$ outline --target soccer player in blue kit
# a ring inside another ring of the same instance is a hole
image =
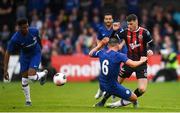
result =
[[[147,61],[147,57],[140,57],[142,58],[138,61],[134,61],[130,59],[128,59],[127,55],[126,55],[122,53],[118,52],[119,48],[119,39],[116,37],[118,36],[113,36],[113,37],[109,39],[108,45],[108,49],[104,49],[97,51],[95,51],[91,54],[89,54],[93,57],[99,57],[101,68],[101,73],[99,77],[99,81],[100,87],[101,90],[106,92],[111,95],[114,95],[121,98],[131,101],[132,103],[136,103],[137,99],[137,96],[132,92],[128,89],[119,84],[118,80],[118,76],[120,69],[120,63],[123,62],[127,65],[131,67],[136,67],[142,64]]]
[[[107,43],[108,41],[110,36],[112,35],[113,31],[112,25],[113,25],[113,21],[114,21],[113,19],[113,15],[110,13],[108,12],[104,14],[104,24],[98,26],[97,37],[97,45],[101,47],[105,44],[103,43]],[[103,93],[99,88],[95,96],[96,99],[100,98],[103,94]],[[123,53],[127,53],[127,47],[124,45],[122,48],[121,52]],[[117,24],[114,24],[115,25],[119,26],[119,30],[117,31],[119,31],[123,30],[120,28],[120,24],[119,22],[115,22]],[[108,49],[107,46],[107,45],[103,48]]]
[[[41,72],[37,72],[37,70],[41,61],[41,44],[38,30],[34,28],[29,28],[28,21],[26,18],[22,18],[17,21],[17,22],[19,29],[12,37],[9,42],[8,45],[5,55],[4,62],[4,78],[7,80],[9,80],[9,75],[7,70],[8,68],[9,58],[12,52],[13,52],[18,49],[20,50],[20,73],[22,76],[22,87],[26,100],[25,105],[27,106],[31,106],[30,89],[28,82],[28,80],[35,80],[33,81],[39,80],[41,85],[42,85],[45,83],[48,71],[46,70],[45,70]]]

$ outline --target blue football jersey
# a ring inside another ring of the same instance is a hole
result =
[[[125,54],[127,54],[128,50],[126,44],[122,46],[124,47],[120,48],[122,49],[118,51]],[[121,28],[115,33],[115,35],[119,32],[121,32],[125,30]],[[117,35],[119,39],[119,43],[121,43],[122,39],[123,38],[118,36],[120,35]]]
[[[122,62],[126,62],[128,60],[127,55],[122,53],[111,50],[110,51],[108,50],[103,49],[103,50],[98,51],[93,53],[93,57],[99,57],[101,68],[101,73],[99,79],[100,84],[103,85],[105,86],[103,87],[108,87],[114,85],[112,84],[117,84],[118,75],[120,70],[120,63]]]
[[[8,44],[7,51],[11,53],[12,52],[16,49],[14,48],[16,48],[20,49],[21,55],[30,55],[34,53],[41,52],[41,49],[39,41],[40,41],[39,37],[39,33],[37,29],[33,28],[29,28],[29,31],[27,35],[25,36],[22,35],[19,31],[14,34]]]
[[[108,29],[107,30],[107,26],[106,28],[104,24],[98,27],[97,38],[99,40],[101,40],[105,37],[109,37],[110,38],[113,32],[113,29],[112,28]],[[119,52],[121,52],[125,54],[127,54],[127,48],[125,44],[123,47]],[[118,31],[119,32],[123,31],[124,30],[120,28]],[[119,37],[119,38],[120,43],[122,38],[120,37]],[[103,48],[108,49],[107,45]]]
[[[101,24],[98,28],[98,33],[97,31],[98,35],[97,33],[97,39],[100,40],[101,40],[105,37],[110,37],[113,31],[113,29],[112,28],[108,29],[107,28],[104,24],[102,26]]]

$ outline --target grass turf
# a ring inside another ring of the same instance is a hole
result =
[[[56,86],[51,82],[47,82],[44,86],[40,86],[38,82],[30,84],[31,92],[32,106],[28,107],[24,106],[25,101],[23,93],[21,87],[21,82],[17,82],[5,83],[0,82],[0,112],[6,112],[4,111],[15,112],[33,112],[38,111],[49,112],[127,112],[125,111],[132,112],[148,112],[146,111],[155,112],[161,112],[165,111],[172,112],[180,112],[180,82],[158,83],[150,83],[147,91],[143,96],[139,98],[139,108],[135,109],[130,105],[126,107],[116,108],[105,108],[107,107],[99,108],[93,108],[92,105],[99,101],[94,99],[94,96],[97,90],[98,86],[98,82],[88,83],[68,83],[63,86]],[[124,85],[132,90],[136,88],[137,83],[133,82],[126,82]],[[111,97],[108,101],[111,102]]]

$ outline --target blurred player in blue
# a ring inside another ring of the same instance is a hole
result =
[[[100,48],[105,44],[106,44],[104,47],[104,49],[108,49],[107,44],[108,41],[110,36],[111,36],[113,32],[113,28],[112,28],[114,20],[113,19],[113,15],[110,13],[108,12],[104,14],[104,24],[103,24],[99,26],[98,25],[97,38],[97,45],[101,47]],[[95,96],[95,100],[96,99],[100,98],[103,94],[103,93],[99,88]],[[125,45],[122,47],[122,48],[121,52],[126,53],[127,53],[127,49]],[[119,27],[119,28],[118,32],[119,31],[123,30],[120,28],[120,22],[115,22],[114,26],[115,25]]]
[[[17,22],[19,29],[12,37],[9,42],[8,45],[5,55],[4,66],[4,78],[7,80],[9,80],[9,75],[7,70],[8,68],[9,58],[12,53],[16,50],[20,50],[20,73],[22,76],[22,87],[26,100],[26,101],[25,105],[30,106],[31,106],[30,89],[29,85],[28,84],[28,80],[35,80],[33,81],[39,80],[41,85],[42,85],[45,83],[47,74],[48,72],[49,71],[45,70],[41,72],[37,72],[37,70],[41,61],[41,44],[38,30],[34,28],[29,28],[28,21],[26,18],[22,18],[17,21]]]
[[[122,53],[118,52],[119,48],[119,39],[116,37],[118,36],[114,36],[108,40],[108,49],[104,49],[97,51],[95,51],[91,54],[89,54],[93,57],[99,57],[101,68],[101,73],[99,79],[100,88],[101,90],[106,92],[111,95],[114,95],[121,98],[131,101],[132,103],[136,103],[137,99],[137,96],[132,92],[128,89],[119,84],[118,80],[118,76],[120,69],[120,63],[124,62],[127,65],[131,67],[136,67],[142,64],[147,61],[147,57],[140,57],[142,58],[138,61],[134,61],[130,59],[128,59],[127,55],[126,55]]]

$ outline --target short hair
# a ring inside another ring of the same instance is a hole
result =
[[[120,22],[120,19],[116,17],[115,17],[113,21],[114,22]]]
[[[113,18],[113,14],[109,12],[105,12],[107,13],[104,13],[104,17],[107,15],[111,15]]]
[[[119,44],[119,40],[117,36],[115,35],[113,36],[109,39],[109,40],[108,44],[112,46],[117,45],[115,44]]]
[[[138,19],[136,15],[135,14],[131,14],[127,16],[126,19],[127,22],[134,21]]]
[[[17,25],[21,26],[22,25],[29,23],[28,22],[27,18],[21,18],[17,20]]]

